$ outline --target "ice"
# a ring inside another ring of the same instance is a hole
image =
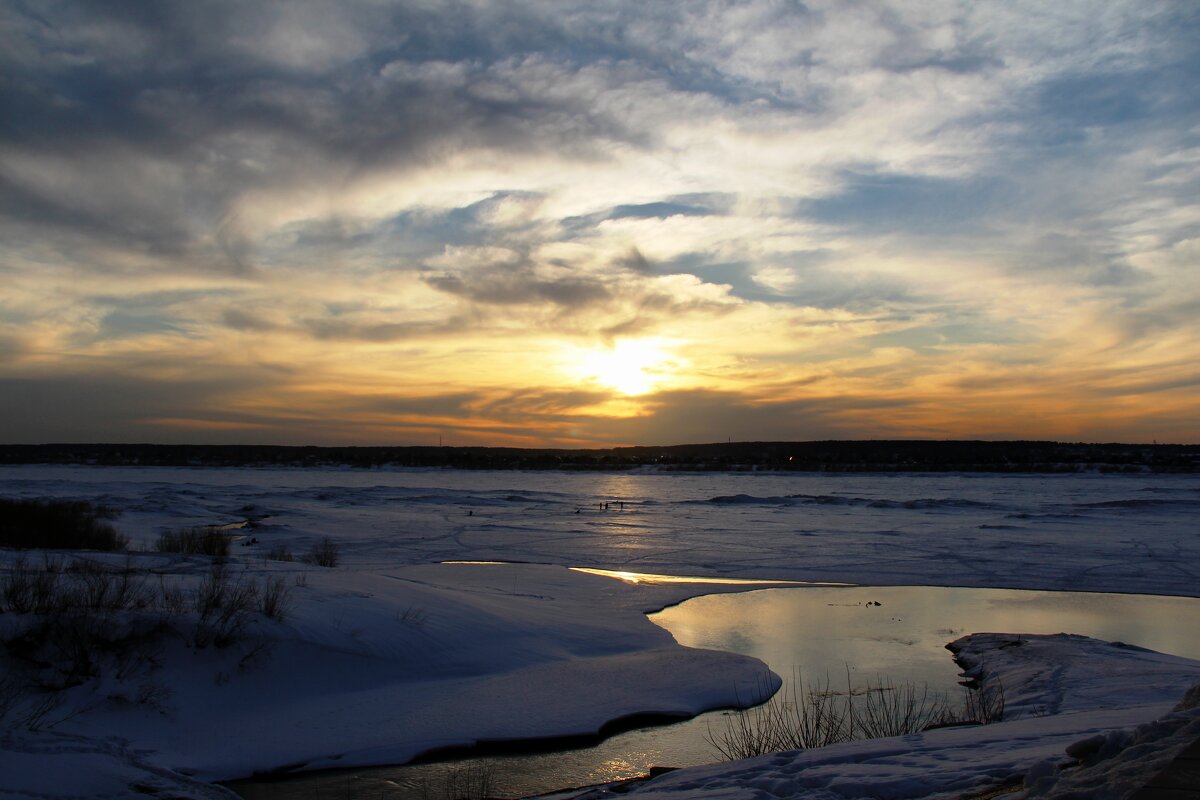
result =
[[[134,691],[111,677],[71,689],[66,703],[39,732],[8,726],[0,743],[0,796],[136,797],[144,789],[190,798],[227,796],[205,782],[262,771],[401,762],[427,750],[481,741],[594,733],[613,720],[632,714],[686,715],[746,699],[762,684],[762,664],[739,655],[682,648],[643,614],[696,594],[744,589],[738,584],[628,583],[566,567],[734,578],[1197,594],[1200,542],[1194,534],[1200,482],[1195,476],[897,476],[588,474],[499,472],[105,468],[37,466],[0,468],[0,495],[77,498],[110,504],[122,512],[117,525],[147,549],[163,529],[209,524],[232,525],[254,546],[235,546],[231,566],[239,575],[284,577],[292,588],[293,609],[285,622],[259,621],[242,643],[224,649],[187,647],[178,632],[165,636],[155,680],[169,691],[154,707],[111,699]],[[1196,662],[1078,637],[1033,637],[1015,631],[960,641],[959,656],[983,678],[1000,678],[1017,719],[981,728],[947,730],[686,770],[653,780],[638,791],[683,797],[852,796],[932,797],[1024,777],[1047,793],[1072,744],[1092,739],[1100,752],[1148,735],[1199,676]],[[297,556],[325,535],[338,542],[343,559],[336,569],[264,560],[268,548],[287,545]],[[194,580],[206,567],[202,559],[143,553],[133,560],[173,581]],[[448,560],[527,563],[440,564]]]

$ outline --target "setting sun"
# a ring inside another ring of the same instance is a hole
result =
[[[568,370],[575,378],[595,383],[628,396],[642,395],[661,387],[663,383],[678,373],[681,366],[680,360],[667,351],[665,341],[656,339],[622,340],[611,346],[597,349],[579,349],[570,353]]]

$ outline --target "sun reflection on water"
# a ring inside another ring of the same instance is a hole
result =
[[[579,567],[571,567],[573,571],[619,579],[628,583],[669,584],[711,584],[734,585],[776,585],[841,587],[852,586],[855,584],[828,582],[814,582],[762,579],[745,579],[697,576],[684,576]]]

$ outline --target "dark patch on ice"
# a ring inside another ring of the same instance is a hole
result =
[[[695,502],[707,502],[715,504],[756,504],[779,503],[784,502],[787,498],[779,497],[768,498],[755,496],[744,494],[739,494],[735,495],[724,495],[712,497],[707,501],[692,501]]]
[[[874,499],[850,496],[801,494],[778,496],[758,496],[746,494],[713,496],[706,501],[686,501],[719,504],[778,505],[826,505],[891,509],[926,510],[951,509],[991,509],[998,508],[995,504],[963,498],[921,498],[910,500]]]
[[[1028,520],[1059,519],[1077,519],[1082,518],[1082,515],[1073,513],[1062,512],[1054,513],[1037,513],[1021,512],[1019,513],[1012,513],[1005,515],[1005,518]]]
[[[984,530],[1024,530],[1022,526],[998,524],[982,524],[977,527]]]
[[[1191,500],[1175,500],[1151,498],[1128,499],[1076,504],[1075,508],[1100,509],[1128,509],[1157,508],[1167,506],[1191,507],[1196,504]]]

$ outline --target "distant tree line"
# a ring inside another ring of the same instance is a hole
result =
[[[78,464],[128,466],[261,467],[339,467],[374,468],[388,466],[467,469],[590,470],[625,470],[649,466],[682,471],[758,470],[824,472],[934,472],[955,471],[986,472],[1200,472],[1200,445],[1047,442],[1043,441],[973,441],[853,440],[798,442],[746,442],[580,449],[481,447],[386,446],[340,447],[249,445],[74,444],[0,445],[0,464]]]

